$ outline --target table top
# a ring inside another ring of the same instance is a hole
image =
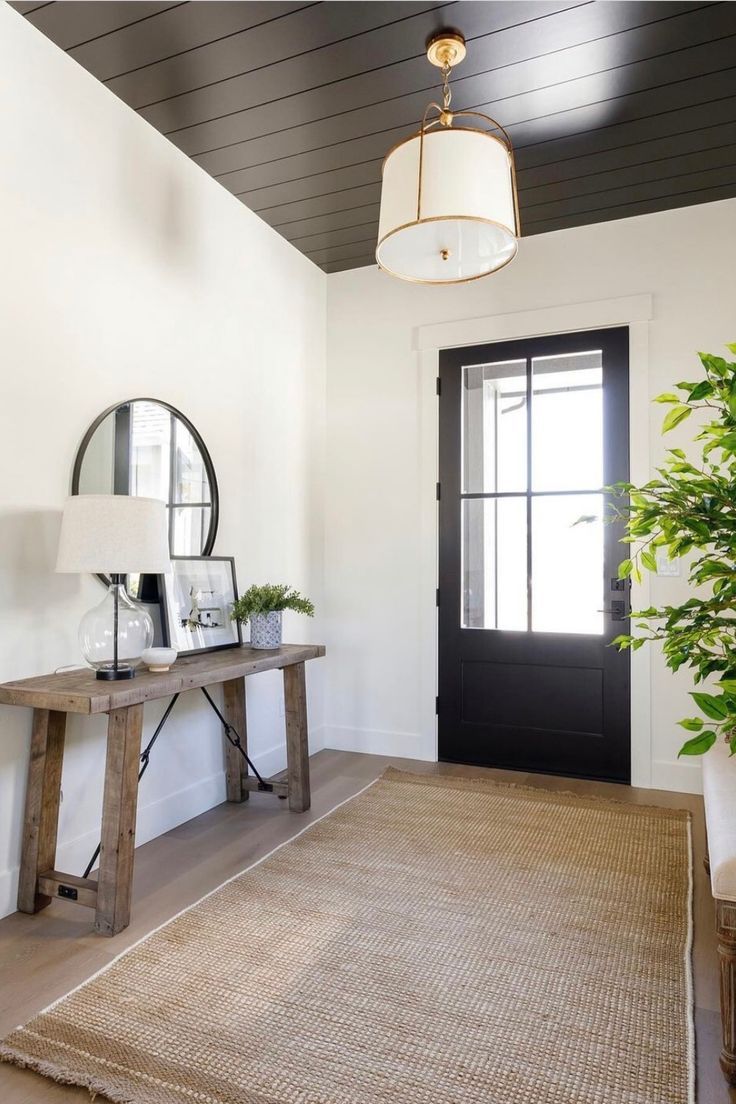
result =
[[[321,645],[298,645],[284,644],[276,650],[261,650],[245,645],[192,656],[180,656],[170,670],[164,673],[151,673],[145,667],[139,668],[134,679],[117,682],[97,680],[93,670],[84,668],[9,682],[0,685],[0,703],[75,713],[89,714],[102,713],[268,670],[279,669],[325,655],[325,647]]]

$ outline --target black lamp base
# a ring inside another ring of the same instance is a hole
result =
[[[121,665],[117,667],[110,666],[96,669],[96,678],[99,680],[112,681],[133,679],[136,673],[135,668],[125,665]]]

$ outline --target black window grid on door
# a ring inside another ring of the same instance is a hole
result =
[[[493,558],[497,561],[499,529],[498,503],[502,500],[525,500],[526,566],[526,631],[533,632],[533,543],[534,539],[533,504],[535,499],[574,496],[602,495],[605,491],[602,485],[536,490],[532,488],[534,451],[533,423],[535,394],[541,394],[539,390],[535,391],[533,368],[534,361],[545,355],[555,355],[538,353],[520,358],[524,363],[524,388],[516,392],[505,391],[503,398],[517,398],[523,402],[525,410],[526,434],[526,488],[522,491],[464,491],[461,473],[459,498],[461,503],[472,500],[488,501],[495,504],[493,534],[496,554]],[[599,390],[602,384],[581,384],[559,388],[545,388],[543,394]],[[462,586],[462,624],[467,628],[473,628],[468,587]],[[494,609],[498,610],[498,569],[494,573]],[[494,468],[498,471],[498,432],[493,433],[496,453]],[[594,343],[589,342],[586,352],[598,352]],[[497,425],[498,396],[495,401],[494,417]],[[474,363],[462,366],[465,368],[486,366]],[[503,361],[495,358],[488,363],[495,365]]]
[[[533,594],[534,502],[546,498],[603,495],[603,503],[610,502],[609,484],[628,477],[628,463],[620,458],[628,455],[628,377],[614,367],[628,356],[628,330],[613,329],[552,335],[442,351],[440,355],[441,372],[457,372],[460,377],[464,369],[513,362],[524,362],[523,386],[519,387],[519,398],[525,400],[526,426],[526,480],[524,488],[512,490],[467,490],[463,483],[463,451],[462,434],[451,428],[462,424],[462,410],[458,419],[447,406],[442,407],[440,417],[450,421],[443,435],[445,458],[440,461],[442,507],[446,512],[452,501],[457,504],[458,522],[462,518],[463,504],[475,499],[500,503],[505,500],[523,500],[526,530],[526,625],[518,631],[533,632]],[[602,445],[603,449],[603,480],[592,484],[582,479],[577,487],[534,489],[532,483],[534,441],[532,427],[534,396],[533,363],[543,358],[592,352],[602,350],[602,386],[610,400],[603,403]],[[462,551],[458,548],[459,555],[444,556],[445,569],[440,571],[439,591],[448,598],[455,593],[461,628],[473,631],[478,627],[469,623],[463,571]],[[604,529],[605,560],[608,566],[624,557],[619,541],[623,531],[620,524],[605,524]],[[602,605],[609,599],[606,577],[602,581]],[[447,531],[439,540],[447,542],[449,535]],[[499,540],[499,529],[496,525],[494,540]],[[462,386],[459,399],[462,404]]]

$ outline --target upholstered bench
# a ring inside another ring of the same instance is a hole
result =
[[[712,892],[716,907],[716,925],[721,978],[722,1049],[720,1059],[721,1066],[729,1082],[736,1085],[736,757],[731,758],[726,743],[720,740],[703,758],[703,780],[708,849],[706,864],[709,869]]]

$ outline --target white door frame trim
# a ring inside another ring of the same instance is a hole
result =
[[[649,323],[653,317],[652,295],[641,295],[567,305],[440,323],[414,328],[413,345],[417,362],[420,428],[419,495],[421,506],[419,542],[420,608],[420,758],[436,761],[438,756],[435,699],[437,692],[438,639],[435,593],[438,579],[438,514],[436,496],[439,424],[436,385],[440,349],[555,333],[628,326],[630,334],[630,481],[641,484],[649,478]],[[651,696],[651,668],[649,648],[632,653],[631,680],[632,785],[647,787],[652,783]],[[642,584],[632,584],[632,608],[645,608],[649,603],[649,587],[646,575]]]

